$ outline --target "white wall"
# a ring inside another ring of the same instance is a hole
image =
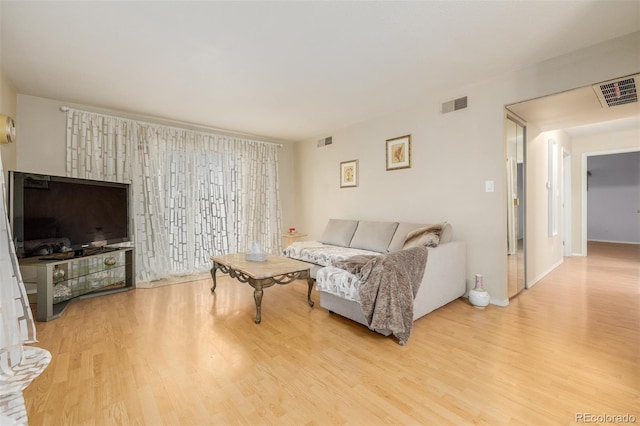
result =
[[[583,195],[586,191],[587,156],[592,155],[636,151],[640,150],[640,136],[636,128],[614,132],[597,134],[586,136],[574,137],[572,143],[572,229],[572,247],[575,255],[586,256],[586,211],[587,203]]]
[[[587,158],[587,170],[593,174],[588,178],[587,207],[587,240],[592,241],[597,241],[640,244],[640,152],[625,153],[591,156]]]
[[[563,238],[564,234],[563,221],[563,171],[562,150],[571,151],[571,137],[562,130],[539,133],[534,126],[529,126],[527,141],[527,171],[526,175],[527,187],[527,222],[526,226],[527,244],[526,248],[527,268],[527,287],[532,286],[563,261]],[[556,235],[549,236],[549,189],[547,184],[549,180],[549,169],[548,144],[551,139],[557,143],[557,161],[558,193],[556,211],[558,227]]]
[[[65,175],[66,114],[59,109],[64,105],[75,108],[130,118],[139,118],[123,112],[113,111],[55,100],[20,94],[17,97],[17,117],[16,122],[19,139],[17,146],[17,161],[13,170],[56,175]],[[263,138],[259,140],[282,143],[283,147],[278,152],[281,199],[283,218],[283,227],[295,226],[294,215],[294,181],[293,142],[272,141]],[[157,123],[175,126],[175,123],[167,123],[160,120],[152,120]],[[145,117],[144,121],[152,121]]]
[[[503,128],[504,106],[510,104],[634,73],[640,70],[640,32],[520,70],[509,72],[493,80],[469,85],[440,93],[426,93],[422,102],[403,111],[344,128],[303,141],[295,147],[296,175],[300,180],[297,190],[297,218],[298,228],[309,233],[311,238],[319,237],[328,219],[336,217],[378,220],[392,220],[422,222],[449,221],[453,226],[455,239],[466,241],[468,246],[467,285],[471,285],[475,273],[482,273],[493,303],[508,304],[507,290],[506,239],[505,137]],[[385,140],[411,133],[413,146],[412,169],[385,171]],[[360,166],[360,185],[356,188],[339,188],[339,162],[358,158]],[[440,114],[441,103],[462,96],[468,96],[469,105],[467,109],[447,114]],[[333,145],[316,149],[316,138],[333,135]],[[541,272],[552,267],[558,251],[555,243],[552,259],[534,267]],[[485,180],[494,180],[496,191],[492,193],[484,192]],[[529,245],[545,247],[548,242],[539,243],[530,239]]]
[[[4,75],[0,69],[0,113],[12,117],[16,122],[17,127],[16,102],[17,96],[16,91],[13,85]],[[18,142],[10,144],[4,144],[0,145],[0,156],[2,159],[3,169],[5,172],[5,179],[7,178],[6,174],[8,170],[14,169],[16,165],[16,146]],[[16,139],[19,140],[20,136],[18,132],[16,134]]]
[[[63,176],[66,175],[65,165],[66,123],[66,115],[59,108],[65,103],[57,101],[19,94],[17,112],[18,116],[17,129],[20,134],[20,141],[17,151],[17,171],[30,172]]]

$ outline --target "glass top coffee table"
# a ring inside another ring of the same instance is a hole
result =
[[[312,308],[315,304],[311,299],[311,293],[314,281],[310,274],[311,264],[277,255],[269,255],[266,261],[254,261],[246,260],[244,253],[212,256],[213,266],[211,270],[213,281],[211,292],[215,291],[217,285],[216,274],[218,270],[243,283],[247,283],[254,288],[254,297],[256,305],[256,312],[255,323],[259,324],[261,320],[261,306],[263,290],[276,284],[283,285],[288,284],[297,279],[306,279],[308,284],[307,302]]]

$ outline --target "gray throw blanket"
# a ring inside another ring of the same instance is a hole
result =
[[[371,330],[389,330],[399,340],[399,344],[404,345],[410,337],[413,324],[413,302],[421,283],[425,270],[428,252],[427,248],[420,246],[376,256],[354,256],[343,261],[334,262],[333,266],[344,269],[358,277],[362,283],[359,290],[361,308]]]

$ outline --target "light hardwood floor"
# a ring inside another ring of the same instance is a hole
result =
[[[306,283],[301,281],[264,290],[261,325],[254,324],[255,308],[251,287],[226,278],[220,279],[215,296],[209,292],[210,280],[128,292],[75,302],[60,319],[38,325],[39,346],[50,350],[54,358],[48,369],[25,390],[30,425],[100,425],[117,424],[176,425],[275,424],[279,425],[380,424],[515,424],[540,425],[576,423],[578,413],[634,416],[640,424],[640,246],[591,244],[587,258],[567,258],[563,264],[531,289],[523,292],[505,308],[491,306],[483,310],[472,307],[462,298],[417,321],[407,346],[399,346],[392,337],[384,337],[319,307],[311,308],[306,304]]]

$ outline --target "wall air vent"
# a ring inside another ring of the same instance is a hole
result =
[[[332,143],[332,136],[321,139],[320,138],[317,142],[317,147],[320,147],[333,144]]]
[[[597,84],[592,86],[603,108],[609,108],[620,105],[638,102],[637,88],[638,84],[638,75],[635,76],[627,77]]]
[[[447,113],[467,108],[468,104],[467,102],[467,98],[466,96],[450,101],[446,102],[442,104],[442,114]]]

